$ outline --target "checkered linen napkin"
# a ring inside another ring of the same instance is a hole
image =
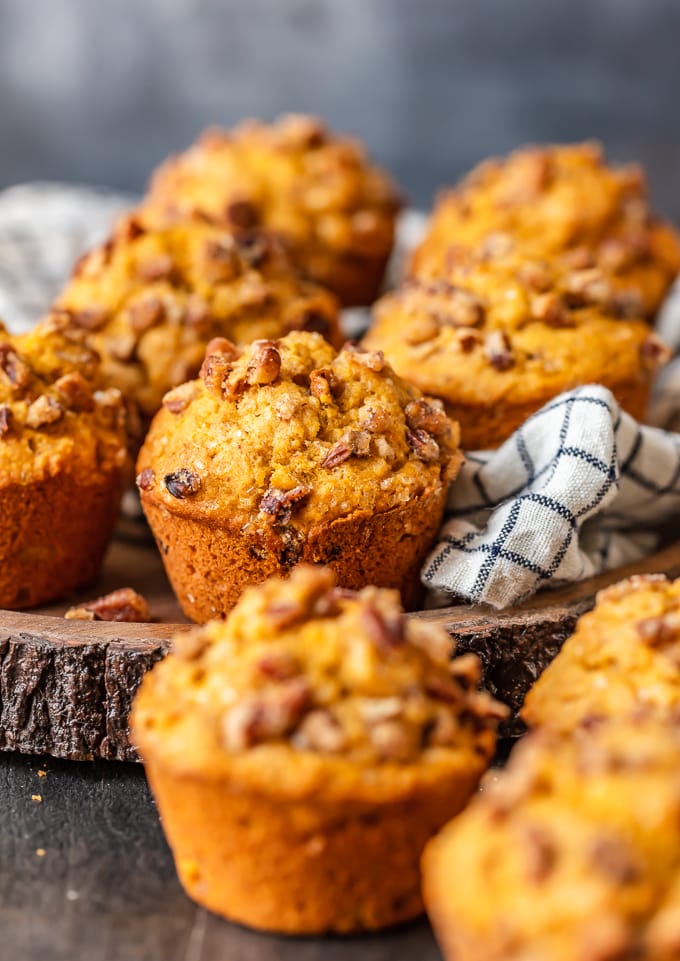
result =
[[[530,595],[542,587],[575,581],[640,558],[657,547],[662,532],[680,513],[680,435],[673,432],[680,429],[680,358],[675,359],[660,378],[649,421],[659,427],[641,426],[619,408],[609,390],[595,384],[557,396],[529,420],[496,452],[468,452],[466,463],[450,491],[445,525],[421,575],[432,605],[459,600],[504,607]],[[47,307],[82,252],[105,236],[115,216],[132,203],[132,198],[92,189],[52,184],[26,184],[0,193],[0,314],[12,330],[27,330]],[[425,217],[410,211],[402,221],[390,275],[393,284],[398,277],[405,253],[421,236]],[[658,322],[660,334],[672,348],[680,347],[680,291],[670,298]],[[349,311],[344,318],[346,328],[355,336],[366,326],[366,312]]]

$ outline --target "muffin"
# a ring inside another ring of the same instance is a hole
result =
[[[368,349],[381,349],[396,371],[425,392],[443,400],[448,415],[460,422],[463,448],[478,449],[498,446],[535,411],[560,392],[596,381],[611,389],[621,406],[639,420],[644,416],[653,376],[669,353],[642,318],[631,317],[604,274],[595,268],[568,270],[550,259],[532,259],[509,252],[489,259],[483,252],[461,250],[450,265],[446,276],[437,280],[410,280],[375,304],[372,326],[362,342]]]
[[[0,515],[4,518],[0,531],[0,608],[17,609],[46,603],[84,586],[95,578],[114,526],[126,464],[126,435],[121,394],[115,389],[100,390],[98,357],[58,318],[49,318],[27,335],[12,336],[0,328]]]
[[[404,921],[422,912],[418,859],[427,840],[466,803],[493,754],[496,724],[505,709],[477,689],[480,665],[472,654],[450,661],[453,643],[442,628],[402,616],[396,592],[369,587],[357,593],[338,588],[329,569],[299,566],[286,581],[275,578],[247,591],[227,619],[176,637],[172,653],[144,678],[132,712],[132,737],[141,752],[182,883],[192,899],[227,918],[257,928],[294,934],[370,930]]]
[[[277,341],[258,341],[240,350],[220,338],[210,345],[199,379],[168,393],[139,454],[137,480],[142,506],[158,544],[171,582],[186,616],[200,622],[226,614],[246,586],[287,571],[300,561],[330,565],[344,587],[359,588],[369,584],[400,589],[405,605],[416,606],[421,593],[419,570],[441,523],[448,483],[461,465],[457,428],[438,405],[398,378],[379,352],[364,352],[349,345],[338,353],[316,333],[294,332]]]
[[[271,124],[247,120],[231,130],[209,129],[184,153],[165,162],[155,173],[141,211],[145,220],[156,225],[186,219],[197,211],[217,223],[236,230],[265,226],[283,237],[302,272],[335,292],[344,306],[365,305],[377,297],[394,240],[395,220],[401,202],[391,179],[368,159],[359,141],[332,133],[315,117],[288,115]]]
[[[508,767],[427,847],[423,863],[425,903],[446,961],[655,961],[676,959],[680,935],[680,730],[655,716],[622,717],[579,728],[570,739],[546,730],[531,735],[514,750]]]
[[[522,712],[523,719],[531,726],[546,725],[568,733],[585,719],[602,716],[615,718],[640,707],[650,707],[669,712],[680,708],[680,579],[670,583],[663,575],[638,575],[605,589],[598,594],[595,609],[581,618],[572,637],[567,640],[560,653],[527,694]]]
[[[436,279],[446,274],[449,260],[459,247],[483,248],[493,257],[498,246],[515,245],[519,251],[530,256],[557,258],[567,267],[600,268],[623,302],[630,302],[636,314],[653,318],[680,269],[680,237],[671,225],[660,220],[650,211],[644,174],[638,166],[610,167],[605,163],[600,145],[593,142],[575,145],[526,148],[515,152],[505,159],[482,162],[457,188],[443,194],[435,207],[425,239],[412,256],[411,270],[420,279]]]
[[[335,300],[326,290],[301,278],[275,237],[261,231],[234,233],[201,220],[146,230],[134,216],[120,222],[111,240],[82,258],[56,305],[79,328],[87,332],[89,342],[101,355],[106,384],[118,387],[137,404],[146,422],[159,409],[164,393],[198,374],[208,342],[215,336],[225,336],[237,342],[280,336],[293,329],[311,329],[322,333],[338,346],[341,341]]]

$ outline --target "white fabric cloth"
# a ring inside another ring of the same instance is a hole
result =
[[[533,416],[496,452],[468,452],[466,463],[450,491],[445,525],[421,575],[434,603],[450,603],[454,599],[505,607],[544,587],[575,581],[640,558],[656,547],[663,533],[680,513],[680,433],[680,370],[680,359],[673,360],[659,380],[650,419],[657,427],[641,426],[620,410],[609,390],[594,384],[560,395]],[[79,255],[105,236],[115,217],[133,201],[130,197],[92,189],[54,184],[27,184],[0,193],[0,313],[13,331],[27,330],[49,305]],[[389,277],[395,282],[405,254],[422,233],[424,216],[410,210],[403,219]],[[658,328],[664,339],[676,350],[680,344],[680,293],[675,293],[660,316]],[[350,311],[345,315],[346,328],[355,337],[367,322],[366,311]]]

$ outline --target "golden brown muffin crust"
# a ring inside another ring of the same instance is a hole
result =
[[[529,256],[561,258],[567,263],[600,268],[621,297],[634,297],[641,304],[643,316],[653,317],[680,268],[680,239],[676,231],[650,211],[644,174],[638,166],[608,167],[599,144],[587,143],[574,145],[525,148],[502,160],[489,160],[479,165],[457,188],[442,195],[435,208],[427,236],[413,256],[412,269],[416,276],[433,279],[446,273],[457,246],[492,249],[509,242]]]
[[[239,343],[265,337],[278,337],[293,329],[318,330],[338,345],[341,340],[335,299],[325,290],[300,278],[278,242],[270,235],[260,231],[234,232],[199,220],[148,230],[134,216],[121,221],[110,241],[83,257],[55,306],[66,314],[75,326],[87,332],[89,342],[101,355],[106,383],[117,386],[136,401],[147,419],[159,409],[164,392],[197,374],[208,342],[215,336],[225,336]]]
[[[146,221],[156,224],[185,219],[197,211],[216,222],[237,230],[263,226],[285,237],[296,263],[304,272],[335,291],[345,305],[366,303],[375,298],[394,239],[394,222],[401,201],[388,175],[370,162],[358,140],[331,133],[318,118],[290,114],[271,124],[247,120],[231,130],[208,129],[188,151],[163,163],[154,175],[141,213]]]

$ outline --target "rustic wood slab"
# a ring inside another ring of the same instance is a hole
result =
[[[156,547],[144,544],[116,541],[109,552],[100,581],[82,597],[88,599],[122,586],[133,586],[149,599],[154,624],[121,624],[63,619],[63,613],[74,601],[31,612],[0,611],[0,749],[51,755],[74,760],[104,759],[137,760],[137,755],[129,743],[127,720],[131,701],[145,671],[163,657],[174,634],[189,627],[168,585]],[[597,590],[633,572],[663,572],[672,577],[680,576],[680,541],[634,565],[555,591],[547,591],[514,608],[500,612],[464,605],[411,615],[442,624],[457,641],[459,651],[474,651],[482,657],[486,687],[513,709],[513,717],[503,733],[512,736],[522,729],[516,715],[528,688],[557,653],[580,615],[592,606]]]

